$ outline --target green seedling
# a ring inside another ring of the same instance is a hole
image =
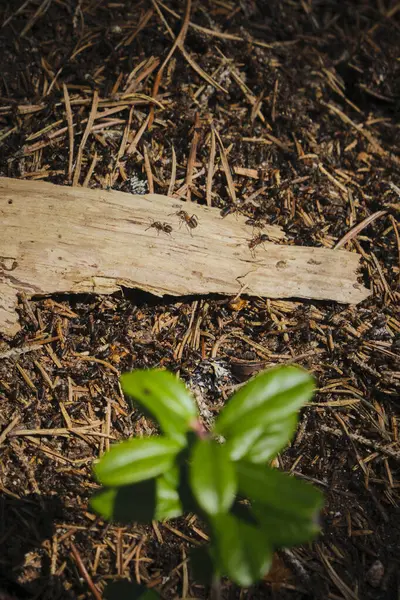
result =
[[[318,514],[322,506],[322,494],[311,485],[271,467],[270,462],[288,443],[296,430],[299,409],[313,396],[315,380],[304,370],[295,366],[281,366],[259,374],[236,392],[219,415],[211,431],[206,431],[201,423],[195,402],[183,383],[172,374],[162,370],[138,370],[121,376],[121,386],[131,402],[138,404],[157,421],[162,433],[157,436],[130,439],[115,445],[96,462],[93,473],[102,487],[91,500],[91,506],[103,518],[121,523],[139,522],[143,523],[174,518],[189,512],[196,512],[206,524],[210,538],[209,546],[195,549],[191,557],[194,573],[206,583],[216,582],[224,575],[240,586],[246,587],[260,580],[269,570],[274,552],[281,548],[308,542],[319,533]]]

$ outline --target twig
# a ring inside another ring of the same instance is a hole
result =
[[[20,420],[21,416],[18,414],[14,413],[14,417],[1,433],[0,436],[0,446],[6,439],[8,435],[12,430],[18,423]]]
[[[75,170],[73,180],[73,186],[77,186],[79,183],[79,179],[81,170],[83,153],[84,148],[92,128],[94,121],[96,117],[99,98],[97,90],[94,91],[93,101],[91,111],[88,120],[78,151]]]
[[[168,197],[173,195],[176,179],[176,171],[177,163],[176,154],[173,144],[172,147],[172,157],[171,176],[167,193]]]
[[[71,182],[72,178],[73,162],[74,142],[73,119],[69,94],[67,87],[63,82],[63,89],[66,112],[68,127],[69,149],[68,175],[68,181]]]
[[[191,0],[187,0],[185,13],[181,29],[172,46],[167,56],[160,67],[157,73],[154,83],[152,93],[152,97],[156,99],[160,85],[163,73],[165,68],[173,55],[175,51],[178,46],[183,46],[184,41],[188,28],[190,19],[191,5]],[[148,125],[150,129],[152,125],[154,120],[154,105],[152,105],[150,109],[150,117]],[[155,0],[152,0],[153,4],[159,13],[159,11],[157,4]]]
[[[0,360],[8,359],[20,356],[20,355],[28,353],[33,351],[42,349],[43,345],[44,344],[33,344],[31,345],[25,346],[21,348],[13,348],[2,353],[0,353]]]
[[[151,167],[150,160],[148,154],[147,147],[144,143],[143,145],[144,161],[145,165],[145,169],[147,177],[148,183],[149,192],[152,194],[154,193],[154,182]]]
[[[341,240],[338,241],[334,247],[335,250],[343,246],[358,235],[359,233],[374,221],[379,218],[385,215],[388,211],[381,210],[367,217],[362,221],[356,225],[350,230],[349,230]]]
[[[228,187],[233,203],[237,203],[236,191],[234,185],[233,179],[229,165],[226,152],[224,147],[220,136],[217,130],[213,129],[217,138],[218,143],[220,148],[220,154],[222,163],[227,181]]]
[[[20,35],[20,37],[24,37],[30,30],[38,19],[40,17],[44,15],[47,11],[51,4],[52,0],[43,0],[43,1],[36,11],[32,17],[28,22],[24,28]]]
[[[150,119],[150,113],[143,122],[139,129],[135,135],[126,152],[128,156],[132,154],[135,151],[138,144],[141,138],[149,123]]]
[[[216,138],[214,129],[212,126],[211,131],[211,146],[209,162],[207,177],[206,192],[206,198],[207,206],[212,207],[212,187],[214,171],[214,167],[216,151]]]
[[[359,434],[348,432],[347,434],[350,439],[355,441],[375,450],[375,451],[380,452],[385,455],[396,460],[400,460],[400,451],[396,451],[389,447],[364,437]],[[343,432],[339,429],[334,429],[330,427],[325,425],[321,425],[321,429],[326,432],[331,434],[337,437],[343,437]]]
[[[196,160],[197,147],[199,139],[199,135],[200,117],[198,112],[196,112],[195,119],[193,137],[188,160],[187,167],[186,179],[187,191],[187,199],[190,203],[191,199],[191,188],[193,176],[193,172],[194,164]]]
[[[72,553],[77,564],[78,569],[85,580],[95,599],[98,600],[102,600],[102,597],[100,593],[93,582],[86,568],[76,547],[73,542],[70,542]]]
[[[83,182],[82,187],[88,187],[91,178],[99,158],[96,150],[95,152],[88,171]]]

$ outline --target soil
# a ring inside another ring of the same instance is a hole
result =
[[[398,423],[400,323],[399,314],[400,240],[398,219],[400,204],[400,5],[394,1],[368,1],[210,0],[192,3],[187,34],[166,65],[157,90],[153,82],[181,28],[186,5],[179,1],[21,0],[0,4],[0,175],[71,185],[78,153],[96,91],[100,102],[94,127],[82,151],[80,184],[142,193],[151,188],[160,193],[174,193],[176,197],[223,208],[235,205],[261,229],[265,223],[282,225],[291,244],[333,247],[357,224],[361,226],[343,241],[344,247],[363,256],[363,279],[372,289],[371,297],[356,307],[319,302],[203,297],[160,300],[136,291],[124,290],[112,297],[20,298],[21,331],[13,340],[0,338],[0,598],[84,599],[93,597],[81,569],[84,564],[100,598],[106,583],[116,577],[137,580],[159,591],[166,598],[206,598],[209,592],[195,581],[186,560],[190,548],[205,542],[204,525],[192,516],[166,523],[125,527],[104,523],[91,513],[87,501],[97,486],[91,474],[91,463],[114,440],[154,432],[153,424],[124,401],[118,382],[119,373],[139,367],[164,367],[180,374],[196,396],[204,422],[210,423],[238,384],[266,366],[296,361],[316,376],[319,388],[313,402],[302,412],[300,427],[290,447],[277,458],[277,466],[313,482],[326,493],[321,535],[313,544],[276,555],[273,571],[262,583],[244,591],[224,580],[223,598],[384,600],[399,597],[399,464]],[[228,181],[217,145],[211,192],[206,190],[213,128],[220,134],[235,186]],[[69,97],[74,128],[74,153],[71,165],[65,91]],[[144,124],[155,103],[153,124]]]

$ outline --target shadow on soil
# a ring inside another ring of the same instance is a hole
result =
[[[63,521],[66,517],[66,510],[58,496],[41,496],[34,494],[30,494],[21,499],[17,499],[8,495],[0,494],[0,600],[18,600],[31,599],[52,600],[73,598],[63,587],[58,575],[52,575],[49,554],[44,548],[44,544],[50,544],[55,530],[54,525],[55,521]],[[41,577],[36,578],[39,570]]]

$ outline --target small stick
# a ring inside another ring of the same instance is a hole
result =
[[[145,144],[143,144],[144,157],[145,169],[147,177],[148,183],[149,192],[152,194],[154,193],[154,182],[152,173],[150,160],[148,154],[147,148]]]
[[[274,87],[273,99],[271,117],[272,121],[275,122],[276,118],[276,104],[278,91],[279,83],[279,79],[276,79]]]
[[[194,164],[196,159],[197,147],[199,139],[199,133],[200,119],[199,114],[200,113],[196,112],[195,119],[193,137],[188,160],[187,167],[186,179],[187,191],[187,199],[189,203],[191,200],[191,187],[193,176],[193,172]]]
[[[78,569],[82,576],[85,580],[95,599],[98,600],[102,600],[102,597],[100,593],[93,582],[84,564],[76,547],[72,541],[71,546],[72,553],[77,564]]]
[[[68,175],[68,181],[71,182],[72,180],[73,160],[74,146],[73,116],[71,106],[70,99],[67,87],[63,82],[63,88],[64,98],[67,120],[68,127],[69,149]]]
[[[228,160],[226,152],[221,138],[217,130],[213,129],[215,133],[220,149],[220,154],[223,167],[227,181],[228,187],[233,203],[236,204],[237,202],[236,192]]]
[[[128,156],[132,154],[135,151],[138,144],[143,134],[147,127],[150,120],[150,115],[148,115],[136,133],[126,152]]]
[[[92,127],[97,114],[97,110],[99,99],[98,91],[95,89],[91,111],[88,120],[78,151],[75,170],[73,178],[73,186],[77,186],[79,183],[79,179],[81,170],[83,153],[84,148],[88,138],[91,132]]]
[[[176,180],[176,171],[177,163],[176,154],[173,144],[172,147],[172,159],[171,176],[168,189],[167,196],[172,196],[173,194],[174,189]]]
[[[387,211],[382,210],[376,212],[369,216],[349,230],[342,239],[338,241],[334,248],[335,250],[343,246],[349,241],[354,238],[364,229],[370,224],[377,219],[385,215]]]
[[[187,0],[185,13],[181,29],[172,46],[167,56],[163,62],[156,76],[153,87],[152,93],[152,97],[155,99],[158,93],[159,88],[164,70],[173,55],[175,51],[178,46],[182,46],[188,29],[190,19],[191,5],[191,0]],[[149,114],[150,118],[148,123],[149,129],[152,125],[154,120],[154,105],[152,105]],[[156,2],[155,4],[157,9]]]
[[[211,128],[211,146],[209,162],[207,177],[206,196],[207,206],[212,206],[212,185],[213,181],[214,167],[216,151],[216,140],[214,128]]]

